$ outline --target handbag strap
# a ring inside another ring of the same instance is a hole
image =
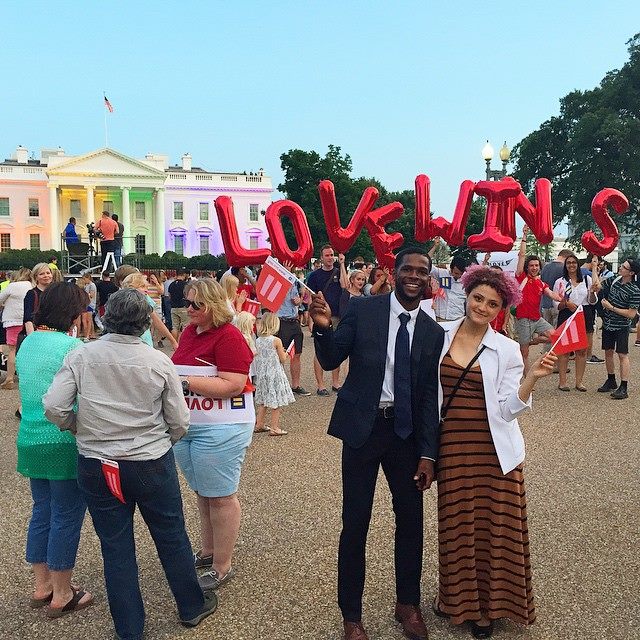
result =
[[[484,344],[481,349],[477,352],[467,365],[458,379],[451,392],[448,397],[446,405],[441,411],[441,423],[446,419],[446,416],[454,397],[460,387],[466,376],[472,367],[486,347]]]

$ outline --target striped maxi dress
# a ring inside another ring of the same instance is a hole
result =
[[[521,465],[504,476],[501,470],[488,424],[481,370],[477,365],[470,370],[455,395],[442,428],[439,457],[437,461],[439,562],[439,608],[455,624],[479,620],[482,614],[491,620],[506,618],[527,625],[536,621],[532,589],[524,480]],[[441,364],[441,381],[445,402],[464,369],[447,354]]]

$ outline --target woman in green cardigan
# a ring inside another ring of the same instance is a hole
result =
[[[32,565],[35,582],[31,603],[32,608],[48,606],[47,615],[54,618],[85,608],[94,601],[90,593],[72,586],[71,582],[86,506],[77,485],[77,449],[75,439],[69,432],[62,432],[45,418],[42,399],[68,352],[83,345],[82,341],[69,335],[72,326],[87,306],[87,294],[79,288],[63,282],[50,285],[41,295],[39,307],[33,319],[36,330],[24,339],[16,360],[22,406],[22,416],[17,438],[18,472],[30,479],[33,507],[26,541],[26,560]]]

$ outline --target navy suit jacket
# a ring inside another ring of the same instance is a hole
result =
[[[328,433],[354,448],[363,446],[371,434],[378,409],[385,372],[389,326],[390,296],[394,293],[363,298],[352,298],[345,314],[336,330],[314,330],[316,356],[324,370],[334,370],[346,357],[350,359],[348,376],[339,392],[330,422]],[[411,389],[413,428],[419,455],[437,460],[440,432],[438,403],[439,359],[445,331],[421,309],[417,316],[411,347]]]

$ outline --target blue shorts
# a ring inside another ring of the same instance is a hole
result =
[[[229,496],[237,492],[239,484],[241,471],[247,449],[252,441],[254,423],[238,423],[240,424],[191,425],[186,435],[174,445],[174,454],[179,466],[191,489],[203,497],[222,497]]]

